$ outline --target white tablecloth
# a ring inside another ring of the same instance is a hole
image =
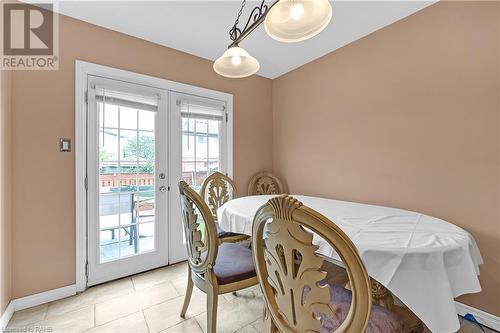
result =
[[[452,224],[433,217],[405,210],[298,195],[292,195],[298,200],[332,220],[351,238],[358,250],[370,276],[374,278],[386,287],[417,315],[432,332],[457,332],[459,325],[454,298],[462,294],[480,292],[481,288],[478,278],[480,265],[483,261],[475,241],[468,232]],[[258,208],[267,202],[273,196],[253,196],[239,198],[228,202],[218,210],[218,221],[224,230],[251,235],[253,218]],[[319,237],[315,237],[315,243],[319,245],[321,253],[334,258],[338,258],[334,250]]]

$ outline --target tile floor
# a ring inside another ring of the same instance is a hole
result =
[[[185,320],[179,316],[185,292],[187,267],[185,262],[93,287],[78,295],[17,312],[13,315],[6,332],[53,332],[70,333],[74,332],[111,333],[115,332],[120,333],[202,333],[206,331],[206,301],[205,294],[195,288]],[[258,287],[253,287],[240,292],[237,297],[229,294],[219,296],[218,321],[218,333],[257,333],[262,331],[262,296]],[[482,332],[481,329],[463,320],[460,333]]]

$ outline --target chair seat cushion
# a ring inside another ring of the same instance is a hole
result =
[[[333,332],[340,326],[347,316],[351,305],[352,296],[352,292],[341,286],[330,284],[330,302],[334,310],[334,315],[332,316],[322,314],[322,326],[319,333],[328,333]],[[376,305],[372,305],[371,313],[366,333],[404,333],[404,326],[403,319],[382,306]],[[304,291],[304,297],[306,297],[309,292],[308,287]]]
[[[214,270],[217,280],[220,285],[232,283],[255,277],[256,273],[251,250],[246,247],[232,243],[224,243],[219,246]]]
[[[216,223],[217,233],[218,238],[222,239],[223,238],[236,237],[240,236],[245,237],[245,235],[243,234],[231,232],[226,231],[221,228],[218,223]]]

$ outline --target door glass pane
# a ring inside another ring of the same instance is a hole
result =
[[[136,130],[137,128],[137,109],[134,109],[126,107],[121,107],[119,108],[120,112],[120,118],[119,116],[120,122],[120,128],[123,129],[131,129]]]
[[[155,218],[155,197],[154,192],[141,191],[136,194],[136,205],[137,223],[143,223],[154,222]]]
[[[139,237],[140,251],[143,252],[149,251],[153,250],[155,246],[154,242],[155,230],[155,224],[153,223],[143,223],[139,224]]]
[[[101,161],[117,161],[118,159],[119,148],[118,131],[117,129],[107,128],[101,128],[99,132],[100,142],[99,153]]]
[[[101,262],[113,260],[119,258],[119,236],[120,228],[113,228],[100,231],[101,253]]]
[[[119,211],[120,204],[119,199],[119,194],[110,192],[101,194],[100,199],[100,220],[101,230],[113,227],[118,227],[120,224],[118,211]]]
[[[155,130],[155,113],[150,111],[139,110],[139,128],[140,130],[153,131]]]
[[[100,261],[105,262],[139,254],[149,251],[155,250],[155,230],[156,226],[155,211],[155,169],[156,159],[155,131],[156,111],[138,109],[140,103],[134,103],[133,96],[112,92],[113,101],[119,101],[112,104],[105,96],[98,99],[99,121],[99,183],[100,193],[99,197]]]
[[[119,252],[121,257],[129,256],[135,254],[137,250],[136,251],[137,241],[137,237],[134,235],[137,229],[137,225],[131,225],[127,227],[121,228],[120,233]]]
[[[138,130],[120,130],[120,159],[123,161],[137,162],[139,157],[138,150]],[[132,166],[134,164],[128,164]]]
[[[137,141],[138,147],[138,154],[140,162],[148,162],[152,165],[155,159],[155,139],[154,132],[146,131],[140,131],[139,136]]]
[[[108,104],[104,105],[103,103],[99,103],[98,106],[99,112],[100,126],[101,128],[110,129],[115,129],[119,127],[118,124],[119,120],[118,115],[118,106],[112,104]]]

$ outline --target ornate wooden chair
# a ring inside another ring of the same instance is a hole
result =
[[[203,181],[202,187],[200,192],[201,196],[208,206],[216,222],[217,231],[218,237],[220,242],[239,242],[248,239],[248,235],[224,231],[219,225],[217,221],[217,210],[225,203],[237,197],[237,189],[232,179],[225,175],[219,172],[214,172]]]
[[[275,176],[272,173],[263,171],[258,173],[251,178],[248,188],[248,195],[260,195],[279,194],[283,194],[287,192],[287,190],[283,183]]]
[[[264,332],[298,333],[309,332],[325,333],[329,332],[370,333],[398,333],[403,331],[403,324],[401,319],[388,310],[378,305],[372,305],[370,279],[353,243],[332,221],[287,195],[273,198],[259,209],[253,221],[252,247],[257,274],[266,304]],[[324,257],[316,253],[318,247],[313,244],[313,232],[322,237],[335,249],[345,264],[351,287],[350,291],[339,285],[330,285],[323,267]]]
[[[251,250],[244,246],[232,243],[224,243],[219,245],[215,221],[209,208],[195,190],[189,187],[186,182],[180,181],[179,186],[184,230],[188,255],[188,284],[183,307],[180,315],[184,318],[190,301],[193,288],[193,284],[207,295],[207,323],[208,333],[216,333],[216,322],[218,295],[237,291],[258,284],[257,280]]]

